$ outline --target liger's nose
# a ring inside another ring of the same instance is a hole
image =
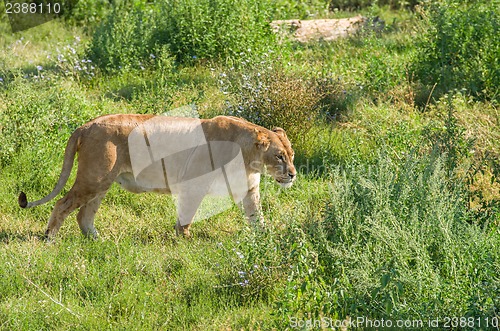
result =
[[[294,172],[295,173],[289,172],[289,174],[288,174],[291,180],[292,178],[292,180],[296,177],[296,173]]]

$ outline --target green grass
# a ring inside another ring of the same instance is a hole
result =
[[[498,163],[500,130],[497,104],[492,101],[477,101],[464,92],[451,92],[437,100],[419,94],[420,87],[409,75],[409,64],[417,52],[414,30],[417,17],[407,12],[370,7],[369,13],[380,15],[389,25],[381,35],[366,33],[351,39],[328,43],[274,45],[265,62],[258,53],[212,61],[202,60],[182,65],[166,54],[141,68],[124,68],[110,75],[83,61],[92,33],[59,20],[14,35],[1,23],[0,81],[0,330],[44,330],[159,329],[170,330],[290,330],[293,317],[302,320],[327,317],[342,321],[359,317],[390,320],[443,319],[447,317],[482,318],[483,324],[464,328],[486,330],[484,319],[500,318],[500,240]],[[260,190],[267,227],[260,231],[248,226],[241,211],[236,206],[206,220],[194,223],[191,240],[175,237],[175,202],[172,197],[152,194],[132,195],[113,185],[95,219],[100,238],[92,241],[81,236],[74,214],[69,216],[54,242],[46,243],[42,238],[54,202],[26,211],[17,207],[17,194],[23,189],[33,201],[49,193],[59,176],[66,141],[74,128],[99,115],[111,113],[161,113],[194,102],[204,118],[233,111],[240,105],[247,107],[240,116],[257,116],[272,111],[285,113],[280,124],[292,133],[299,176],[293,187],[285,191],[265,176]],[[258,92],[259,82],[270,88],[268,95]],[[255,104],[262,108],[249,112]]]

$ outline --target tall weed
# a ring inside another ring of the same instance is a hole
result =
[[[234,57],[249,49],[256,50],[273,43],[273,37],[269,24],[271,14],[269,1],[245,0],[241,1],[229,0],[219,0],[215,1],[207,0],[197,1],[191,0],[183,1],[170,1],[163,3],[160,7],[157,21],[158,29],[154,40],[160,43],[169,45],[171,52],[180,60]]]
[[[292,70],[290,65],[283,64],[282,59],[275,59],[271,52],[261,59],[256,61],[248,60],[244,61],[239,69],[232,68],[228,71],[219,74],[219,83],[223,92],[228,95],[227,106],[227,114],[245,118],[254,123],[270,128],[277,126],[284,128],[294,143],[295,149],[304,151],[308,134],[319,121],[335,117],[346,111],[351,105],[351,96],[347,94],[344,82],[327,74],[318,74],[309,72],[305,70]]]
[[[94,34],[88,50],[89,56],[99,67],[105,70],[112,70],[126,68],[144,68],[145,61],[151,61],[155,54],[155,43],[153,36],[155,28],[154,17],[142,10],[136,9],[137,10],[125,11],[114,10],[100,26],[96,30]]]
[[[443,157],[435,155],[424,156],[410,155],[402,162],[396,162],[382,153],[373,165],[349,165],[331,173],[332,189],[324,219],[319,222],[312,221],[306,226],[308,251],[315,252],[319,266],[308,265],[303,273],[290,274],[289,283],[276,307],[285,320],[291,316],[307,318],[326,316],[342,320],[358,316],[389,319],[427,319],[450,316],[472,316],[476,318],[491,318],[498,315],[499,279],[496,272],[500,265],[500,256],[497,248],[500,243],[493,227],[482,229],[467,222],[470,216],[467,207],[465,186],[449,179]],[[305,282],[307,273],[315,273],[315,277]]]
[[[128,66],[139,68],[156,57],[163,46],[180,62],[191,62],[203,59],[220,59],[236,57],[250,49],[254,51],[271,46],[275,41],[269,24],[271,12],[270,2],[253,0],[237,1],[232,0],[202,1],[183,0],[185,1],[170,1],[154,3],[148,6],[139,6],[130,10],[115,9],[97,29],[93,36],[89,51],[90,57],[104,69],[118,69]]]
[[[500,76],[499,62],[500,46],[500,13],[498,1],[477,1],[471,2],[467,1],[447,0],[448,1],[432,2],[421,11],[423,19],[423,32],[417,46],[418,50],[415,60],[414,69],[417,78],[431,91],[432,87],[437,84],[433,95],[437,97],[454,89],[464,89],[470,94],[480,99],[495,100],[499,96]]]

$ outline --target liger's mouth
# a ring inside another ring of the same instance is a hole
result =
[[[276,180],[282,187],[287,188],[291,187],[293,183],[293,180],[291,179],[276,179]]]

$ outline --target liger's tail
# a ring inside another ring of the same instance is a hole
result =
[[[57,196],[61,191],[64,187],[71,173],[72,168],[74,163],[74,159],[79,145],[81,131],[80,127],[72,134],[68,141],[65,151],[64,161],[59,179],[55,187],[50,194],[39,200],[32,202],[28,202],[26,194],[23,192],[20,193],[18,199],[19,206],[22,208],[29,208],[41,205],[51,200]]]

